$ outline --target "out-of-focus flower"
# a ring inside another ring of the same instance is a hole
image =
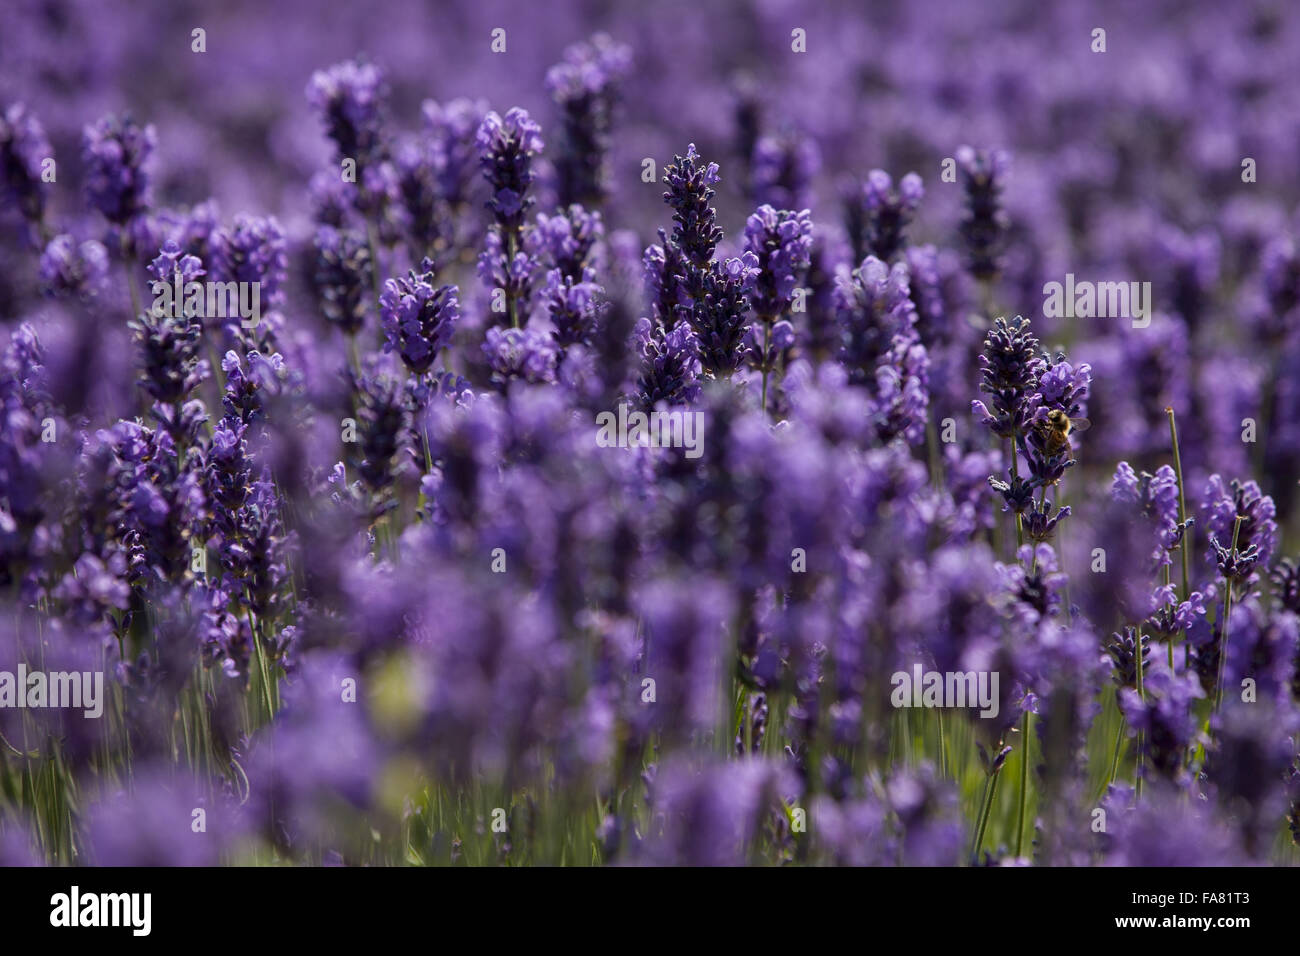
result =
[[[79,243],[69,234],[60,234],[50,241],[41,256],[40,271],[42,281],[48,294],[58,297],[68,297],[87,302],[95,298],[105,286],[109,268],[108,251],[97,240],[89,240]]]
[[[146,167],[158,141],[153,125],[141,127],[129,117],[108,116],[85,128],[83,135],[83,159],[86,165],[86,190],[88,202],[112,224],[122,226],[146,210],[149,200],[149,175]]]
[[[40,223],[44,217],[46,196],[42,181],[42,164],[53,158],[53,151],[40,121],[21,103],[15,103],[0,112],[0,172],[7,200],[13,203],[29,223]]]
[[[1003,150],[978,151],[966,145],[957,149],[955,158],[962,177],[966,200],[966,211],[960,226],[960,232],[966,246],[969,270],[975,278],[986,281],[998,276],[1000,268],[1000,258],[1009,222],[1000,197],[1010,160]]]

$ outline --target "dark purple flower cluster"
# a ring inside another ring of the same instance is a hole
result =
[[[438,355],[450,342],[460,317],[457,287],[450,285],[435,286],[433,261],[425,257],[420,264],[419,272],[411,269],[408,278],[389,279],[379,304],[382,324],[386,340],[384,348],[386,352],[398,351],[405,366],[419,376],[428,372]]]

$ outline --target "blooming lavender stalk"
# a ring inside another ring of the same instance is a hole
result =
[[[21,103],[15,103],[0,112],[0,181],[6,201],[18,209],[27,222],[43,232],[46,196],[42,178],[42,163],[53,157],[53,150],[38,119]]]
[[[689,303],[689,298],[682,287],[682,277],[687,273],[687,262],[678,247],[660,228],[659,232],[660,242],[646,247],[642,260],[647,295],[653,307],[655,321],[661,327],[673,325],[684,300]]]
[[[1202,519],[1207,528],[1211,554],[1224,585],[1222,612],[1216,641],[1218,678],[1215,682],[1215,711],[1222,700],[1224,663],[1228,654],[1229,626],[1232,621],[1232,610],[1238,598],[1244,599],[1258,584],[1260,577],[1256,569],[1266,567],[1276,547],[1277,535],[1276,510],[1272,498],[1263,494],[1255,481],[1242,483],[1234,478],[1226,488],[1221,477],[1216,474],[1210,477],[1201,505]],[[1199,649],[1203,657],[1210,649],[1203,643]]]
[[[141,128],[128,116],[119,118],[109,115],[83,128],[82,155],[86,167],[85,190],[87,201],[102,214],[117,231],[117,244],[130,292],[133,318],[140,314],[140,299],[135,272],[131,266],[143,251],[134,238],[134,228],[149,206],[149,178],[146,166],[156,146],[156,134],[152,124]]]
[[[306,90],[307,101],[317,111],[336,150],[336,160],[354,160],[359,178],[369,166],[386,158],[383,134],[384,109],[388,91],[384,72],[376,65],[360,60],[348,60],[314,72]]]
[[[1221,574],[1244,586],[1256,584],[1255,567],[1267,567],[1276,548],[1278,531],[1275,506],[1272,497],[1263,494],[1257,482],[1251,481],[1244,482],[1234,479],[1226,485],[1221,477],[1216,474],[1210,476],[1200,507],[1203,522],[1207,530],[1211,546],[1210,556],[1218,564]]]
[[[519,380],[532,384],[549,384],[555,381],[558,356],[557,346],[551,337],[534,328],[518,329],[490,328],[482,347],[489,363],[493,384],[504,392],[511,381]]]
[[[774,370],[778,351],[772,349],[773,328],[778,318],[789,308],[797,285],[809,267],[812,242],[812,224],[808,209],[797,213],[786,210],[778,211],[764,204],[747,220],[745,234],[745,250],[754,254],[758,261],[760,274],[749,299],[762,327],[762,340],[756,349],[763,378],[762,393],[762,407],[766,411],[768,375]],[[793,328],[785,338],[793,344]]]
[[[821,167],[821,158],[815,142],[810,136],[792,131],[760,136],[754,146],[750,164],[749,195],[754,204],[769,204],[779,209],[803,209],[811,206],[811,186]]]
[[[147,209],[149,198],[149,177],[145,168],[156,146],[156,134],[153,125],[141,127],[129,117],[106,116],[83,131],[83,159],[87,168],[85,185],[87,201],[115,226],[125,226]]]
[[[369,520],[373,522],[397,507],[398,503],[392,492],[397,476],[403,443],[409,431],[409,413],[401,380],[369,367],[360,374],[350,374],[356,410],[361,457],[356,466],[362,482],[369,494]]]
[[[1031,508],[1033,487],[1019,478],[1018,445],[1026,434],[1037,407],[1039,396],[1035,390],[1044,365],[1037,338],[1032,334],[1029,321],[1019,316],[1009,320],[999,316],[986,337],[980,359],[981,375],[980,390],[991,397],[988,405],[978,399],[971,402],[971,409],[994,434],[1010,446],[1007,451],[1009,483],[991,478],[990,483],[1004,499],[1005,507],[1016,515],[1018,531],[1022,526],[1022,515]]]
[[[1136,473],[1127,462],[1119,462],[1112,485],[1111,498],[1127,505],[1135,511],[1143,525],[1143,536],[1151,548],[1146,569],[1149,574],[1161,573],[1162,582],[1150,582],[1148,605],[1134,609],[1149,616],[1141,623],[1142,636],[1167,643],[1169,665],[1173,667],[1173,644],[1178,635],[1187,633],[1204,613],[1204,594],[1192,591],[1181,602],[1176,599],[1170,573],[1173,549],[1182,547],[1185,535],[1194,520],[1180,521],[1178,481],[1174,469],[1167,465],[1161,466],[1154,475],[1147,472]],[[1139,600],[1147,600],[1140,592]]]
[[[374,294],[378,299],[380,278],[379,245],[381,238],[393,238],[391,227],[384,236],[389,210],[401,203],[400,174],[392,162],[384,131],[386,107],[389,91],[384,70],[361,59],[340,62],[313,74],[306,91],[307,101],[317,112],[335,148],[334,161],[343,169],[351,162],[356,188],[346,198],[364,219],[372,266],[371,280]]]
[[[928,356],[915,330],[916,312],[911,300],[907,268],[902,262],[889,269],[881,260],[868,256],[853,273],[838,276],[835,293],[835,311],[841,334],[840,361],[848,371],[850,383],[865,387],[871,395],[873,424],[880,439],[887,442],[899,436],[913,443],[923,438],[928,402]]]
[[[566,50],[562,61],[547,72],[546,85],[561,112],[560,150],[556,162],[558,196],[561,204],[581,203],[591,206],[599,205],[608,193],[609,181],[608,157],[610,131],[620,83],[631,65],[631,48],[613,41],[606,34],[597,34],[590,41],[573,45]]]
[[[533,157],[544,148],[540,128],[523,109],[516,107],[508,111],[504,119],[494,112],[488,112],[478,131],[477,141],[483,173],[492,190],[487,206],[495,218],[479,265],[479,274],[489,286],[504,289],[505,309],[512,327],[519,327],[520,310],[527,302],[534,263],[524,250],[523,229],[527,213],[535,201],[527,192],[537,177],[532,165]]]
[[[389,279],[380,301],[381,322],[386,338],[384,352],[399,351],[403,363],[419,377],[429,371],[439,352],[448,346],[460,317],[457,286],[446,284],[434,287],[434,263],[426,257],[420,264],[419,271],[411,270],[406,278]]]
[[[808,266],[812,242],[812,224],[808,210],[793,212],[786,210],[778,211],[765,204],[748,218],[745,231],[745,251],[754,253],[761,271],[751,298],[754,310],[763,320],[769,323],[784,313],[790,306],[795,289]]]
[[[887,263],[904,248],[905,242],[904,232],[916,211],[924,194],[922,179],[915,173],[909,173],[901,179],[896,190],[889,174],[879,169],[872,169],[858,195],[849,197],[846,223],[857,261],[870,254]]]
[[[747,342],[746,314],[749,308],[748,296],[757,280],[759,273],[756,256],[748,251],[738,258],[731,258],[720,264],[712,263],[697,277],[698,286],[689,315],[689,321],[700,343],[700,353],[704,371],[711,376],[727,378],[743,366],[751,350]]]
[[[161,308],[143,311],[131,324],[142,351],[143,363],[141,385],[154,400],[153,414],[164,424],[174,442],[180,443],[191,435],[204,413],[198,402],[186,404],[186,400],[210,372],[207,361],[199,357],[202,335],[202,322],[179,302],[174,302],[170,313]],[[197,257],[184,255],[177,244],[169,240],[149,267],[158,282],[171,286],[179,275],[182,287],[205,273]]]
[[[213,268],[214,276],[223,281],[259,283],[261,295],[268,306],[277,305],[281,298],[281,288],[287,272],[286,238],[283,229],[274,217],[259,217],[239,215],[231,227],[218,229],[212,236]]]
[[[635,326],[634,335],[642,364],[637,390],[637,400],[644,409],[651,410],[661,402],[670,405],[693,404],[699,396],[701,366],[698,341],[687,322],[679,322],[668,331],[643,317]]]
[[[66,297],[88,302],[97,296],[106,283],[109,267],[108,253],[102,244],[92,239],[78,244],[72,236],[65,233],[54,237],[48,244],[41,256],[40,273],[46,294],[56,297]]]
[[[530,255],[546,267],[558,269],[564,277],[580,281],[588,270],[599,270],[604,264],[604,242],[605,230],[602,215],[597,211],[590,211],[575,203],[555,215],[539,214],[535,226],[526,236],[526,247]]]
[[[467,239],[477,224],[465,221],[478,164],[477,133],[488,110],[486,102],[457,99],[443,106],[432,100],[423,102],[424,130],[422,135],[403,139],[394,150],[393,163],[379,163],[379,169],[385,177],[391,172],[394,195],[398,201],[387,210],[388,241],[395,241],[400,235],[415,245],[416,252],[444,259],[451,253],[463,255],[462,238]]]
[[[593,280],[595,273],[591,270],[586,271],[582,280],[575,282],[573,277],[563,275],[560,269],[552,269],[547,273],[545,285],[540,294],[553,327],[552,334],[561,351],[561,361],[564,349],[574,345],[590,345],[596,333],[598,314],[597,297],[602,290]]]
[[[968,146],[961,146],[956,153],[956,161],[961,172],[966,201],[966,209],[959,230],[966,247],[970,274],[987,285],[999,274],[1002,248],[1009,225],[1000,197],[1009,163],[1009,156],[1002,150],[977,151]]]
[[[1031,482],[1041,488],[1057,485],[1067,468],[1074,466],[1073,447],[1069,442],[1057,442],[1053,435],[1052,413],[1073,419],[1084,417],[1091,379],[1091,367],[1085,363],[1075,367],[1059,352],[1055,359],[1044,356],[1044,366],[1036,384],[1038,402],[1025,443],[1026,457],[1029,464]],[[1078,440],[1075,431],[1070,431],[1071,440]]]
[[[687,268],[683,283],[688,294],[694,297],[702,296],[704,282],[718,242],[724,237],[722,231],[716,224],[716,211],[710,203],[715,193],[712,187],[720,182],[719,168],[716,163],[703,164],[692,142],[685,156],[678,156],[664,169],[664,180],[668,187],[662,198],[673,210],[674,227],[671,238],[685,260]]]
[[[224,344],[228,347],[237,344],[269,354],[275,351],[274,324],[267,314],[282,302],[282,289],[287,273],[287,244],[283,229],[274,217],[257,217],[240,214],[231,227],[219,229],[212,234],[212,274],[215,281],[245,283],[257,300],[258,325],[246,330],[239,316],[226,315],[223,327]]]
[[[1174,782],[1184,782],[1187,774],[1187,753],[1195,738],[1197,723],[1191,703],[1203,695],[1195,676],[1187,671],[1175,676],[1157,657],[1136,688],[1123,688],[1120,692],[1121,708],[1130,725],[1140,732],[1139,749],[1142,763],[1164,779]]]
[[[364,236],[356,232],[337,229],[327,224],[317,228],[313,243],[316,253],[316,260],[313,278],[323,314],[328,321],[336,325],[349,337],[356,335],[364,325],[366,309],[366,294],[371,272],[370,248]]]

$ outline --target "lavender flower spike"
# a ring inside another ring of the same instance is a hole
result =
[[[380,315],[386,339],[384,352],[398,351],[405,365],[417,375],[422,375],[430,369],[439,352],[449,344],[460,317],[457,287],[453,285],[434,286],[434,263],[426,257],[420,264],[420,271],[411,270],[406,278],[389,279],[380,300]]]

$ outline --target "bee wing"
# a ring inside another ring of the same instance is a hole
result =
[[[1071,432],[1086,432],[1091,426],[1091,422],[1085,418],[1070,418]]]

